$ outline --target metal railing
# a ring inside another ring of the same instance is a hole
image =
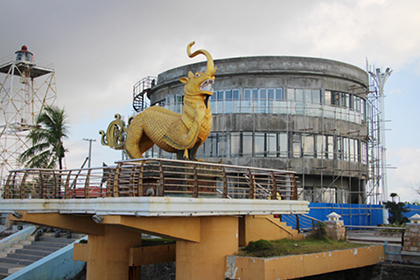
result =
[[[318,225],[318,223],[323,223],[322,221],[310,216],[303,214],[296,214],[292,215],[279,215],[279,216],[281,222],[286,222],[287,225],[292,226],[292,228],[297,230],[300,232],[306,232],[314,230]]]
[[[23,169],[10,171],[4,189],[3,198],[8,199],[26,199],[31,198],[58,199],[110,197],[145,196],[172,196],[200,198],[260,199],[276,199],[297,200],[296,176],[295,172],[269,169],[186,161],[165,159],[138,159],[134,160],[117,162],[117,166],[108,166],[95,168],[64,170],[40,169]]]

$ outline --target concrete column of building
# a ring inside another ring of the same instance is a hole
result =
[[[103,280],[126,279],[140,279],[140,267],[132,268],[129,267],[129,256],[128,252],[131,247],[136,247],[141,246],[141,241],[142,237],[140,232],[112,225],[105,225],[105,235],[89,235],[88,241],[87,264],[87,271],[86,280]]]
[[[226,216],[222,217],[201,217],[201,229],[200,242],[182,241],[177,241],[176,246],[176,280],[211,279],[225,279],[224,273],[226,262],[226,256],[233,254],[238,251],[238,217],[233,217]]]
[[[346,231],[344,226],[344,222],[341,220],[339,220],[342,216],[334,212],[330,213],[332,214],[327,215],[328,219],[329,220],[325,221],[326,229],[325,227],[327,237],[334,240],[342,240],[346,239]]]

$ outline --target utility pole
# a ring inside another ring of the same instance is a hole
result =
[[[382,193],[382,203],[388,200],[387,178],[386,165],[386,152],[385,129],[385,117],[384,94],[384,86],[386,81],[393,71],[389,68],[387,68],[384,73],[381,73],[381,69],[377,68],[375,73],[369,71],[370,75],[375,82],[379,91],[379,98],[381,105],[380,119],[379,123],[380,133],[379,137],[381,142],[380,151],[382,159],[381,169]]]
[[[88,168],[92,167],[91,166],[91,156],[92,142],[96,142],[96,139],[93,139],[83,138],[84,141],[89,141],[89,153],[88,160],[89,158],[88,163]]]

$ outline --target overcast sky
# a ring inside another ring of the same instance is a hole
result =
[[[99,130],[105,130],[116,112],[129,117],[132,113],[132,86],[145,76],[157,76],[160,72],[189,63],[197,62],[203,58],[189,59],[185,51],[187,43],[196,40],[196,48],[206,48],[215,59],[242,56],[267,55],[285,55],[319,57],[343,61],[366,69],[366,58],[369,63],[383,69],[390,67],[394,70],[385,87],[387,130],[387,163],[395,169],[388,169],[388,190],[399,194],[402,201],[420,200],[410,188],[411,184],[419,184],[420,158],[419,126],[420,50],[420,0],[365,0],[333,1],[307,0],[239,1],[235,0],[197,1],[156,0],[152,1],[41,1],[10,1],[0,0],[0,58],[11,55],[24,44],[34,53],[37,65],[54,64],[58,94],[56,105],[65,108],[71,127],[71,136],[65,144],[69,151],[66,158],[67,168],[79,168],[88,153],[88,143],[82,138],[97,139],[93,144],[92,166],[101,166],[103,161],[109,164],[121,158],[121,153],[100,145]]]

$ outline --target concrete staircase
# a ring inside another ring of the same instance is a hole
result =
[[[81,236],[68,235],[64,233],[57,234],[55,233],[44,233],[31,236],[28,240],[22,241],[18,244],[13,245],[0,254],[0,280],[15,272],[39,260],[81,238]]]

